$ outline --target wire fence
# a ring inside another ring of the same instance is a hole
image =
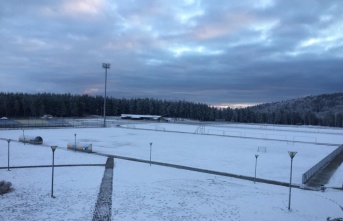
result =
[[[71,118],[53,118],[49,119],[35,118],[29,118],[25,119],[0,119],[0,130],[8,130],[27,129],[42,128],[46,129],[53,128],[69,128],[67,127],[76,128],[97,128],[105,126],[102,118],[86,119],[88,120],[83,119]],[[112,121],[106,121],[107,126],[111,126]]]

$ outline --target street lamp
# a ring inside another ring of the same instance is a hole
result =
[[[105,68],[105,90],[104,105],[104,127],[106,127],[106,99],[107,95],[106,97],[107,82],[107,69],[110,69],[110,63],[104,63],[103,62],[102,67]]]
[[[8,172],[9,170],[9,165],[10,157],[9,159],[10,153],[10,145],[11,139],[7,139],[8,145]]]
[[[295,156],[297,152],[293,151],[288,151],[289,155],[291,159],[291,164],[290,177],[289,192],[289,199],[288,210],[290,210],[291,198],[291,190],[292,174],[292,165],[293,159]]]
[[[74,135],[75,137],[74,150],[75,152],[76,150],[76,134],[77,136],[76,132]]]
[[[25,146],[25,141],[26,143],[25,138],[24,130],[22,130],[23,132],[23,142]]]
[[[54,198],[55,198],[53,195],[53,190],[54,176],[54,153],[57,147],[58,146],[51,146],[52,152],[53,152],[52,165],[52,177],[51,192],[51,197]]]
[[[259,155],[257,154],[255,154],[256,161],[255,162],[255,171],[254,184],[256,180],[256,175],[257,163],[257,159]]]
[[[150,142],[150,167],[151,165],[151,158],[152,146],[152,142]]]

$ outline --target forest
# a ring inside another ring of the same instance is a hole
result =
[[[216,108],[203,103],[198,103],[186,101],[171,101],[146,98],[130,98],[132,99],[107,97],[106,104],[106,116],[118,116],[125,114],[160,115],[164,117],[193,119],[203,121],[223,121],[245,123],[259,123],[293,125],[316,125],[336,127],[343,127],[343,93],[317,95],[302,98],[279,102],[262,104],[250,107],[240,108]],[[93,115],[103,115],[104,97],[100,96],[63,94],[41,93],[36,94],[16,93],[0,93],[0,117],[15,118],[37,118],[47,114],[57,117],[85,117]]]

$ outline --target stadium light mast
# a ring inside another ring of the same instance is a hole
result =
[[[289,155],[291,159],[291,164],[290,177],[289,192],[289,199],[288,210],[290,210],[291,200],[291,190],[292,174],[292,165],[293,159],[297,152],[293,151],[288,151]]]
[[[107,94],[106,96],[107,82],[107,69],[110,69],[110,63],[103,63],[102,66],[105,70],[105,90],[104,105],[104,127],[106,127],[106,100]]]

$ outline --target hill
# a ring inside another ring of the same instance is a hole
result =
[[[264,116],[263,122],[271,123],[288,124],[295,124],[318,125],[339,127],[343,127],[343,93],[335,93],[333,94],[326,94],[314,96],[309,96],[302,98],[295,99],[286,101],[262,104],[254,106],[249,108],[253,113],[258,114]],[[270,122],[271,119],[274,122]]]

